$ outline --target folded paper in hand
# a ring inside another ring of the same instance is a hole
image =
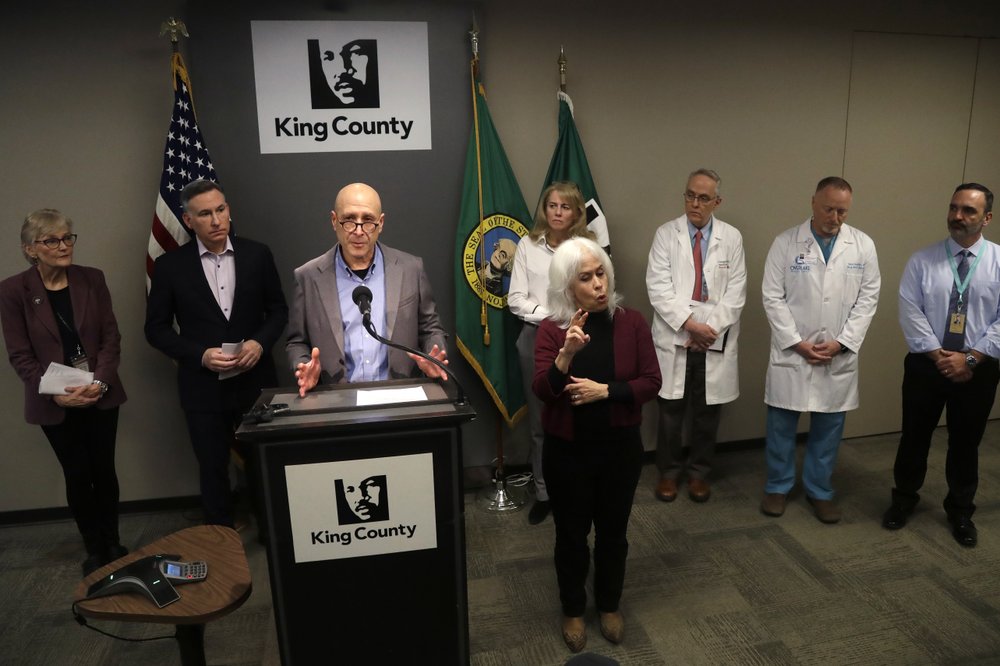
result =
[[[243,341],[235,343],[223,343],[221,347],[222,353],[229,356],[237,356],[242,352]],[[231,370],[218,372],[219,381],[234,377],[245,371],[237,368]]]
[[[66,386],[82,386],[92,384],[94,373],[57,363],[51,362],[39,382],[39,395],[66,395]]]

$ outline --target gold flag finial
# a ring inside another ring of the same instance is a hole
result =
[[[566,78],[567,62],[562,44],[560,47],[560,52],[558,60],[560,81],[560,92],[566,92]]]
[[[170,16],[169,19],[161,24],[160,37],[169,34],[171,43],[174,51],[178,51],[179,34],[187,38],[190,36],[183,21],[176,19]]]

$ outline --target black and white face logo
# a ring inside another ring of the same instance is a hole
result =
[[[312,105],[312,109],[351,108],[366,109],[380,107],[378,72],[377,39],[359,39],[348,42],[337,51],[335,45],[315,39],[308,39],[307,44]]]
[[[389,519],[386,475],[373,475],[356,483],[352,480],[336,479],[335,486],[338,516],[339,524],[344,525],[383,521]]]

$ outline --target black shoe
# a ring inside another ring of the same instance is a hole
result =
[[[529,512],[528,517],[529,524],[536,525],[544,521],[551,511],[550,502],[547,500],[536,500]]]
[[[84,578],[103,566],[105,563],[104,559],[101,554],[89,554],[82,564],[82,573]]]
[[[976,547],[978,539],[978,531],[970,517],[949,517],[949,522],[952,528],[952,534],[955,540],[961,545],[967,547]]]
[[[107,563],[109,563],[127,555],[129,551],[124,546],[118,543],[108,547]]]
[[[913,510],[908,510],[899,504],[894,502],[884,513],[882,519],[882,525],[885,529],[892,530],[897,530],[905,526]]]

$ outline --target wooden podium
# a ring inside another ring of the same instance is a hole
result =
[[[462,477],[461,424],[476,416],[468,404],[457,404],[444,385],[425,379],[320,386],[302,399],[291,389],[264,390],[254,409],[265,413],[268,405],[287,404],[291,408],[262,423],[248,416],[237,432],[237,438],[253,446],[259,487],[264,506],[270,578],[281,658],[285,666],[318,663],[406,663],[467,664],[469,659]]]

